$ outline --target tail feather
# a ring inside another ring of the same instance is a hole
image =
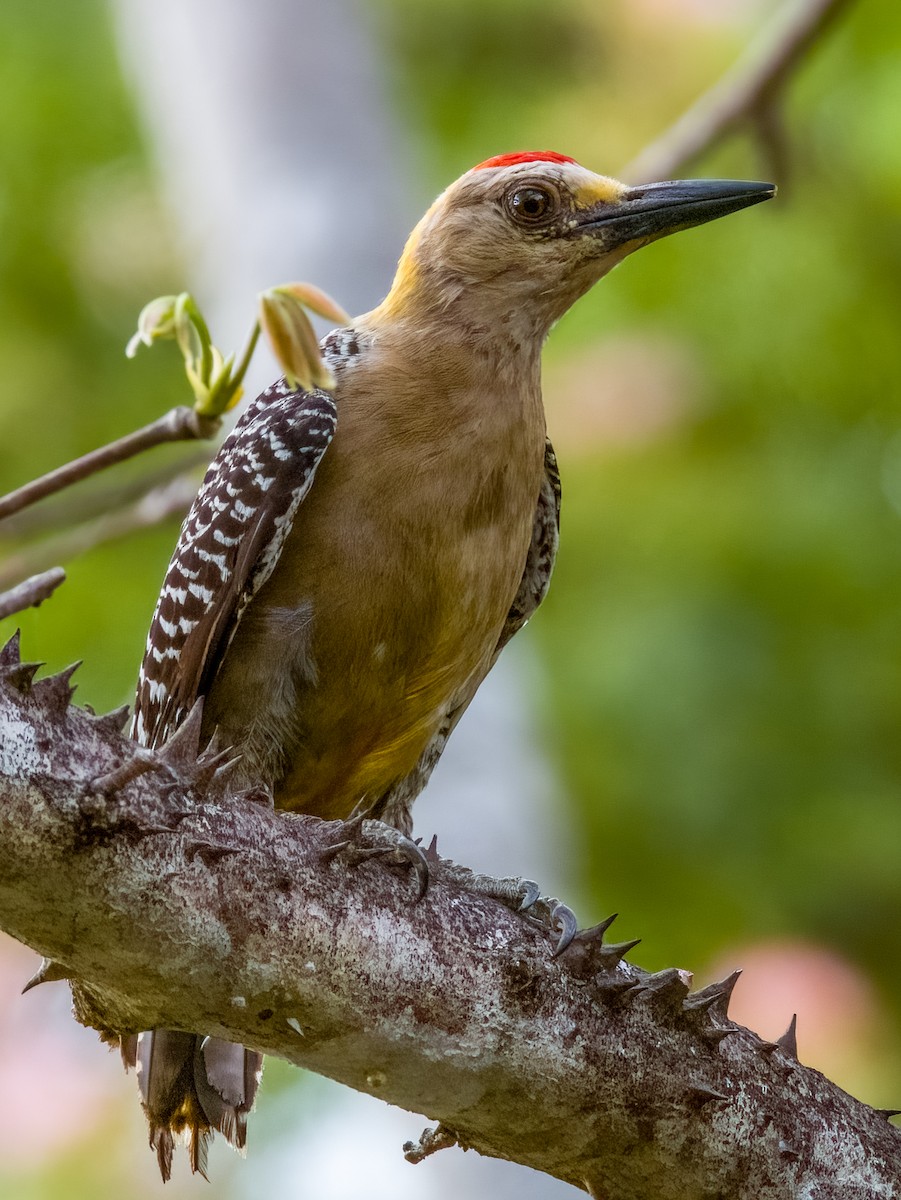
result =
[[[208,1155],[208,1147],[213,1135],[211,1130],[199,1128],[195,1125],[187,1130],[189,1157],[192,1173],[199,1173],[208,1181],[207,1167]]]
[[[171,1175],[174,1142],[172,1133],[168,1127],[154,1126],[151,1122],[149,1143],[151,1148],[156,1151],[158,1164],[163,1182],[169,1182]]]
[[[191,1170],[206,1177],[208,1145],[216,1129],[237,1149],[242,1150],[246,1141],[247,1114],[252,1109],[261,1076],[262,1056],[241,1046],[214,1038],[164,1030],[157,1030],[138,1036],[136,1050],[123,1038],[122,1053],[126,1066],[135,1062],[143,1105],[150,1129],[150,1145],[156,1152],[163,1181],[170,1179],[175,1133],[183,1133],[187,1139]]]
[[[237,1150],[245,1147],[247,1115],[253,1107],[262,1072],[262,1055],[238,1045],[210,1037],[199,1040],[195,1051],[194,1082],[199,1102],[211,1126],[219,1130]]]
[[[136,1068],[137,1062],[138,1038],[137,1034],[120,1038],[120,1051],[124,1067],[126,1071]]]

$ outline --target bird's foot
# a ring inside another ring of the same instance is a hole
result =
[[[473,871],[449,860],[441,859],[442,868],[468,891],[498,901],[507,907],[525,915],[530,921],[560,934],[552,956],[557,957],[570,945],[578,929],[578,922],[573,910],[555,898],[542,896],[540,886],[535,882],[526,878],[510,877],[500,879]],[[436,839],[433,838],[426,852],[427,860],[438,863]]]
[[[372,858],[381,858],[387,866],[413,870],[417,888],[416,903],[424,896],[429,884],[429,864],[427,856],[418,843],[407,837],[399,831],[378,821],[366,817],[365,813],[357,813],[343,823],[340,838],[321,853],[323,861],[333,861],[340,856],[349,866],[355,866]]]

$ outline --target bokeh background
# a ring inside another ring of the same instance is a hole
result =
[[[584,299],[549,338],[544,392],[564,479],[563,543],[551,595],[514,651],[515,686],[494,694],[442,794],[478,796],[492,770],[519,781],[494,830],[471,842],[469,860],[495,870],[539,872],[591,923],[618,909],[622,937],[644,937],[633,957],[647,968],[689,967],[700,984],[744,966],[732,1013],[770,1038],[798,1011],[800,1056],[875,1106],[901,1106],[901,403],[898,393],[901,283],[901,14],[893,0],[869,0],[852,5],[799,71],[780,108],[788,148],[777,202],[669,240],[637,256]],[[306,2],[33,0],[0,6],[0,490],[4,491],[156,416],[186,397],[174,353],[164,346],[128,364],[122,349],[147,298],[189,286],[215,319],[224,345],[237,344],[252,312],[254,290],[290,278],[313,279],[359,310],[383,294],[405,230],[438,189],[472,164],[502,150],[550,146],[614,174],[733,61],[780,6],[763,0],[396,0]],[[0,942],[0,1194],[13,1200],[160,1195],[130,1081],[95,1039],[68,1018],[65,984],[18,996],[36,956],[4,937]],[[400,1161],[399,1143],[422,1125],[327,1085],[273,1062],[253,1124],[251,1160],[214,1155],[214,1196],[435,1197],[467,1194],[566,1195],[541,1178],[448,1152],[414,1170]],[[21,521],[0,538],[5,577],[65,558],[70,580],[51,602],[21,617],[24,654],[58,668],[83,657],[78,698],[101,710],[129,701],[156,592],[178,529],[177,518],[122,538],[87,514],[98,483],[64,498],[49,546]],[[773,169],[757,138],[740,135],[691,167],[691,174],[761,177]],[[161,450],[101,482],[120,511],[133,479],[183,458],[185,449]],[[424,799],[418,832],[441,830],[447,806]],[[168,1195],[201,1194],[182,1166]]]

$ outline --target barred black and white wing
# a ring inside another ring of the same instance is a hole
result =
[[[531,542],[519,588],[509,611],[494,654],[493,662],[507,643],[530,619],[547,594],[559,544],[561,485],[556,456],[550,440],[546,439],[544,466],[544,474],[536,508]]]
[[[251,404],[212,462],[182,528],[150,626],[136,697],[133,736],[144,745],[158,745],[174,731],[200,695],[206,694],[248,601],[268,579],[277,562],[299,506],[310,489],[318,465],[332,439],[336,425],[335,399],[326,391],[291,390],[282,379],[265,391]]]

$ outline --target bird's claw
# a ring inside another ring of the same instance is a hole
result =
[[[560,936],[552,957],[556,958],[570,945],[578,930],[578,922],[575,914],[571,908],[558,901],[551,910],[552,923],[560,929]]]
[[[474,872],[446,859],[442,860],[443,876],[452,878],[469,893],[498,901],[513,911],[524,915],[529,923],[541,928],[559,931],[557,943],[552,956],[556,957],[563,953],[572,942],[578,930],[578,922],[575,914],[568,906],[553,898],[542,896],[540,886],[532,880],[521,878],[508,878],[500,879]],[[433,849],[431,845],[427,854],[432,854]]]
[[[415,873],[417,881],[417,894],[415,903],[419,902],[425,895],[429,885],[430,873],[429,862],[427,854],[417,842],[403,835],[394,848],[396,861],[409,865]]]
[[[390,842],[373,845],[362,844],[364,836],[363,830],[364,814],[357,814],[344,823],[345,837],[324,849],[321,856],[324,861],[331,861],[340,854],[350,866],[355,866],[362,862],[375,857],[385,857],[391,863],[412,868],[417,882],[417,893],[414,903],[418,903],[426,893],[429,882],[429,864],[426,852],[413,840],[394,831],[394,836]]]

